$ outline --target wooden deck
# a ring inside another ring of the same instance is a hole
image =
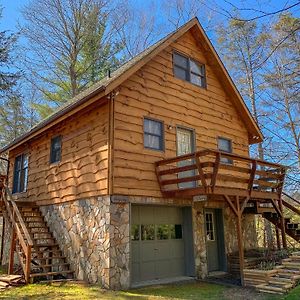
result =
[[[156,162],[156,172],[161,190],[162,194],[166,197],[178,197],[185,198],[200,195],[221,195],[245,197],[253,199],[267,199],[280,200],[286,169],[286,167],[281,165],[247,157],[224,152],[216,150],[205,150]]]

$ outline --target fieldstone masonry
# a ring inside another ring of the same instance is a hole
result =
[[[76,278],[90,282],[101,284],[104,288],[117,289],[125,289],[130,287],[130,204],[192,206],[194,250],[196,273],[197,278],[205,278],[207,274],[207,257],[205,235],[204,212],[205,208],[223,208],[225,248],[226,254],[238,251],[236,228],[236,219],[230,208],[224,202],[208,200],[196,202],[186,199],[162,199],[150,197],[106,196],[79,200],[55,205],[41,206],[40,209],[68,261],[75,272]],[[245,250],[257,247],[257,241],[254,215],[243,216],[242,224]],[[10,242],[4,244],[4,263],[8,262],[9,248]],[[10,241],[10,225],[6,221],[5,232],[5,240]]]
[[[56,205],[42,206],[41,209],[47,223],[61,247],[61,249],[68,259],[78,279],[85,280],[91,283],[99,283],[105,288],[116,289],[129,288],[129,203],[112,203],[110,196],[100,197],[80,200]]]

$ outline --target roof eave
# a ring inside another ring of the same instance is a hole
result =
[[[16,147],[25,142],[29,139],[40,133],[40,131],[43,131],[46,126],[49,125],[54,122],[58,119],[64,116],[69,117],[68,113],[75,109],[79,107],[83,104],[88,100],[100,93],[104,91],[105,91],[105,86],[101,86],[96,90],[81,99],[80,100],[73,103],[60,110],[52,116],[47,119],[43,122],[42,122],[32,130],[27,132],[16,139],[12,142],[1,149],[0,150],[0,154],[2,154]],[[53,126],[55,125],[54,123]]]

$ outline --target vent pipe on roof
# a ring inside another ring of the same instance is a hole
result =
[[[111,78],[111,70],[109,68],[107,71],[107,77],[110,78]]]

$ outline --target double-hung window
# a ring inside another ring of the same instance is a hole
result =
[[[21,154],[15,158],[14,174],[13,183],[13,193],[16,193],[25,192],[27,188],[28,172],[28,154]]]
[[[164,138],[163,123],[160,121],[155,120],[146,118],[144,118],[144,147],[150,149],[163,151],[164,149]]]
[[[205,88],[206,84],[205,65],[201,64],[194,60],[190,58],[175,52],[173,54],[173,58],[174,76],[180,79],[188,81],[198,86]]]
[[[50,163],[56,163],[61,161],[61,143],[62,139],[61,136],[57,136],[51,139],[50,161]]]
[[[218,139],[218,149],[223,152],[232,153],[232,141],[229,139],[224,138],[220,137]],[[233,163],[232,159],[224,157],[221,157],[221,162],[224,163],[229,164],[233,164]]]

